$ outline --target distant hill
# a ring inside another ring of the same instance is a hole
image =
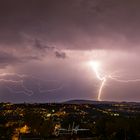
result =
[[[117,102],[107,101],[99,101],[85,100],[71,100],[63,102],[65,104],[114,104]]]
[[[87,100],[82,100],[78,99],[76,100],[71,100],[63,102],[61,103],[68,104],[134,104],[132,105],[136,104],[140,104],[140,102],[129,102],[121,101],[123,102],[111,101],[101,101]]]

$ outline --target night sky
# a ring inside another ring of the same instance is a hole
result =
[[[120,82],[110,79],[107,80],[102,92],[102,100],[125,101],[140,101],[140,20],[140,0],[0,0],[0,102],[59,102],[74,99],[84,99],[97,100],[98,92],[101,82],[96,76],[96,75],[89,63],[96,61],[100,62],[100,69],[101,75],[108,75],[111,73],[115,74],[116,78],[120,80],[138,80],[135,82]]]

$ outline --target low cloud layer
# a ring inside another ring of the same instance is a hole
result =
[[[12,43],[11,46],[7,45],[1,45],[0,48],[0,66],[3,67],[10,65],[16,64],[19,63],[25,63],[29,61],[41,61],[43,58],[48,57],[54,57],[60,59],[65,59],[66,57],[66,53],[62,50],[55,47],[51,45],[49,45],[45,42],[42,41],[38,39],[35,39],[31,40],[25,40],[28,42],[22,42],[21,46],[17,45],[14,46]]]

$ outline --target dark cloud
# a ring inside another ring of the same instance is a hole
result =
[[[55,54],[57,58],[64,58],[62,59],[66,58],[66,54],[64,52],[56,51],[55,50]]]
[[[24,63],[31,61],[41,61],[43,58],[48,56],[48,57],[52,56],[50,57],[62,58],[66,58],[66,54],[62,50],[58,49],[55,47],[51,45],[47,44],[48,43],[44,41],[39,39],[26,39],[26,42],[24,39],[24,42],[20,45],[21,44],[1,45],[0,48],[0,64],[1,68],[6,67],[6,66],[15,64]]]
[[[1,29],[0,37],[0,41],[4,43],[22,43],[23,38],[22,33],[25,33],[29,35],[34,38],[40,38],[46,40],[55,44],[61,44],[64,48],[71,49],[108,49],[133,49],[133,47],[138,48],[139,44],[140,44],[139,40],[140,32],[139,26],[140,22],[140,16],[139,14],[140,10],[139,6],[140,2],[139,0],[119,0],[115,1],[109,0],[55,0],[41,0],[43,1],[35,0],[31,0],[27,1],[19,0],[21,1],[15,0],[11,1],[5,0],[7,1],[0,1],[0,31]],[[36,47],[43,49],[42,47],[48,47],[41,45],[37,42]]]
[[[1,51],[0,52],[0,67],[3,67],[1,68],[8,66],[9,65],[13,65],[21,62],[21,60],[15,56],[13,54]]]
[[[40,39],[35,39],[34,41],[34,45],[30,47],[33,47],[33,49],[37,49],[38,52],[39,50],[42,54],[46,55],[48,53],[53,53],[56,57],[57,58],[64,58],[62,59],[66,58],[66,53],[59,49],[58,49],[52,45],[49,45],[43,41],[39,40]]]
[[[7,66],[12,66],[20,64],[25,63],[32,60],[39,60],[41,59],[37,56],[31,55],[33,54],[25,55],[20,55],[22,56],[15,54],[17,53],[11,53],[8,51],[0,51],[0,68],[5,68]]]
[[[52,46],[49,46],[41,41],[42,40],[35,39],[34,43],[34,47],[39,50],[45,51],[48,50],[54,50],[56,48]]]

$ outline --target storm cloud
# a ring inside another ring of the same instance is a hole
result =
[[[14,102],[33,101],[41,102],[48,101],[58,101],[77,98],[90,99],[92,98],[96,100],[98,90],[100,83],[97,78],[91,67],[87,65],[89,61],[98,61],[102,63],[101,70],[104,73],[108,73],[116,71],[118,72],[121,79],[129,79],[140,78],[139,70],[140,71],[140,27],[140,7],[139,9],[140,1],[138,0],[58,0],[11,0],[13,1],[5,0],[1,0],[0,3],[0,74],[5,73],[27,74],[30,78],[32,74],[42,80],[57,81],[65,85],[63,88],[50,94],[46,93],[36,93],[29,97],[16,93],[12,94],[5,90],[4,91],[0,85],[0,89],[2,93],[0,96],[1,101],[16,101]],[[130,84],[124,85],[110,81],[108,81],[109,86],[105,86],[103,98],[107,100],[136,100],[140,99],[139,90],[140,92],[139,83],[131,86]],[[25,85],[31,81],[29,77],[25,82]],[[36,85],[32,85],[30,89],[36,89]],[[132,92],[135,92],[134,97],[132,97]],[[49,83],[48,86],[54,86]]]
[[[139,42],[140,29],[139,31],[140,17],[139,13],[140,11],[139,6],[140,2],[137,0],[120,0],[116,1],[108,0],[102,1],[104,0],[62,0],[58,1],[54,0],[45,0],[40,1],[38,0],[20,1],[16,0],[10,1],[5,1],[1,1],[0,8],[0,31],[1,29],[0,37],[1,43],[12,43],[16,44],[18,43],[22,43],[24,39],[23,34],[27,34],[35,38],[40,38],[62,47],[68,49],[105,49],[103,48],[110,49],[122,49],[122,48],[126,49],[131,48],[129,49],[138,48]]]

